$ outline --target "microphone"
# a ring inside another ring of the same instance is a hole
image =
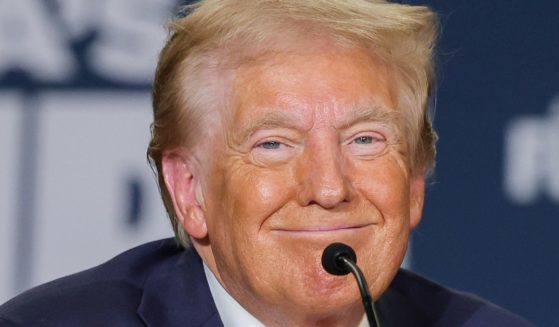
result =
[[[369,292],[366,280],[362,272],[356,264],[357,258],[354,250],[348,245],[341,243],[332,243],[326,247],[323,253],[321,262],[323,267],[328,273],[339,276],[346,275],[351,272],[354,276],[358,284],[365,311],[370,327],[380,327],[380,325],[377,314],[375,309],[374,302]]]

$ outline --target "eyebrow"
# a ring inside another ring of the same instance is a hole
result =
[[[254,120],[250,120],[239,129],[240,133],[236,135],[235,140],[239,143],[243,143],[252,135],[259,130],[265,129],[282,128],[290,128],[295,129],[301,125],[297,120],[281,111],[275,110],[267,113],[262,117]]]
[[[348,117],[344,118],[337,128],[346,129],[358,123],[371,121],[380,123],[397,132],[401,119],[401,112],[389,109],[385,107],[376,105],[366,105],[357,107],[351,111]],[[250,120],[239,128],[239,133],[234,138],[235,142],[242,144],[256,132],[263,129],[283,128],[292,129],[301,129],[301,122],[279,110],[273,110],[268,112],[262,117],[254,120]]]
[[[345,129],[361,122],[367,122],[369,121],[378,122],[388,127],[397,131],[402,121],[402,113],[399,111],[376,105],[366,105],[364,106],[359,106],[352,110],[350,115],[344,119],[342,121],[339,126],[340,129]]]

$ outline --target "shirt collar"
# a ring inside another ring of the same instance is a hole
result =
[[[218,281],[218,280],[204,262],[204,270],[209,287],[211,293],[221,319],[225,327],[264,327],[264,325],[241,306],[224,288]],[[357,327],[369,327],[369,326],[365,315]]]
[[[264,327],[264,325],[241,306],[223,287],[218,281],[214,275],[204,262],[204,270],[213,299],[224,326],[229,327]]]

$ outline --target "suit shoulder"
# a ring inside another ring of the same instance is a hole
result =
[[[411,272],[401,269],[388,290],[382,298],[383,306],[387,308],[392,305],[406,308],[408,319],[420,320],[424,323],[415,326],[460,326],[467,327],[490,326],[502,326],[521,327],[534,326],[533,324],[518,316],[496,305],[474,295],[453,290]],[[405,325],[396,323],[396,326]]]
[[[182,249],[175,245],[174,241],[169,239],[148,243],[127,251],[96,267],[43,284],[25,292],[0,306],[0,319],[1,325],[26,326],[96,326],[108,323],[118,325],[121,320],[129,323],[140,318],[135,313],[141,299],[143,283],[148,276],[155,270],[175,260]]]

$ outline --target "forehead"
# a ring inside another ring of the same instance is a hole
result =
[[[386,110],[395,110],[392,84],[386,65],[360,50],[349,51],[327,51],[312,53],[281,53],[240,66],[236,72],[232,87],[231,116],[233,125],[243,124],[248,121],[264,116],[279,117],[289,117],[302,123],[316,124],[320,118],[341,122],[355,114],[353,110],[360,110],[364,107],[384,108]]]

